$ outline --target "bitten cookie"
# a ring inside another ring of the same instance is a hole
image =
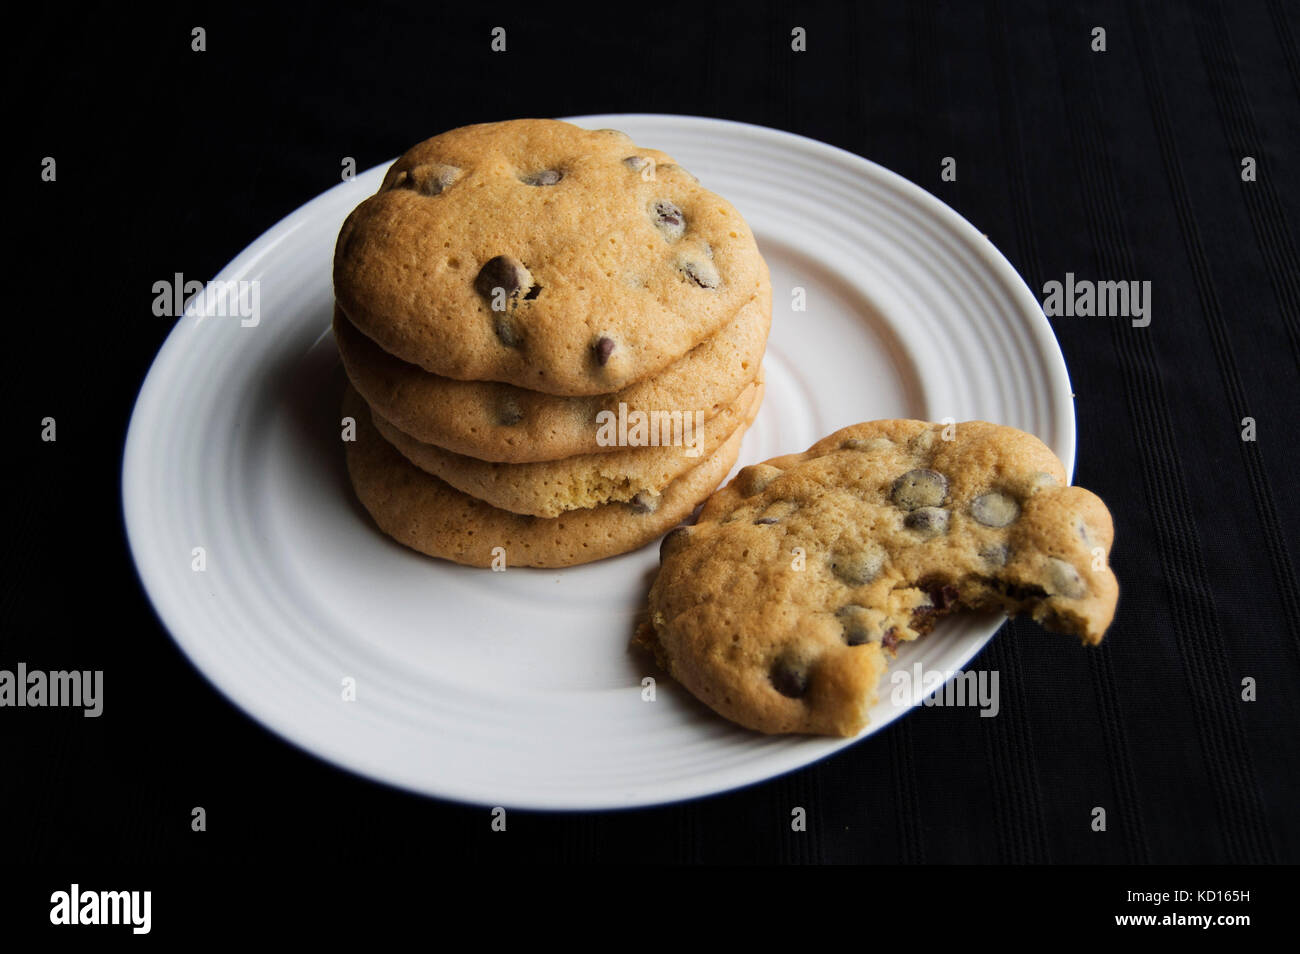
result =
[[[434,375],[388,354],[353,326],[339,308],[334,313],[334,335],[349,378],[363,397],[381,416],[418,441],[482,460],[515,463],[552,460],[611,451],[596,441],[600,412],[670,409],[698,409],[708,420],[734,401],[759,372],[770,325],[770,294],[765,294],[741,309],[725,326],[660,373],[612,394],[584,397],[562,397],[493,382],[458,381]]]
[[[591,131],[557,120],[532,119],[467,126],[439,135],[408,150],[389,170],[378,193],[362,202],[346,219],[337,241],[334,264],[335,295],[349,319],[384,350],[430,372],[453,379],[500,381],[552,395],[589,395],[617,391],[662,370],[726,324],[742,307],[770,290],[768,271],[747,225],[732,205],[704,188],[666,154],[636,146],[626,135],[611,130]]]
[[[586,563],[634,550],[652,541],[683,519],[726,477],[738,455],[745,428],[737,428],[715,453],[665,487],[658,500],[643,505],[612,503],[547,519],[510,513],[461,492],[412,465],[376,431],[365,403],[350,386],[344,400],[343,413],[356,421],[355,440],[346,444],[349,475],[358,498],[383,532],[404,545],[425,554],[472,566],[489,567],[499,555],[508,566],[563,567]]]
[[[659,446],[623,447],[616,453],[588,454],[556,461],[514,464],[484,462],[416,441],[372,411],[373,423],[385,439],[415,465],[461,491],[506,511],[543,517],[557,517],[572,511],[620,502],[646,507],[655,505],[666,486],[714,454],[737,429],[751,425],[761,402],[763,385],[761,379],[748,386],[733,404],[699,426],[690,412],[665,419],[656,417],[654,438],[647,432],[642,438],[655,440]]]
[[[661,544],[661,569],[650,591],[650,621],[637,636],[691,692],[727,718],[762,732],[854,735],[864,726],[877,686],[897,644],[926,634],[938,618],[965,607],[1027,613],[1045,627],[1099,643],[1114,614],[1119,588],[1107,561],[1114,533],[1110,514],[1100,499],[1083,488],[1066,486],[1063,464],[1036,437],[1012,428],[974,421],[955,425],[951,440],[944,440],[944,425],[895,419],[859,424],[834,433],[805,452],[747,467],[705,504],[697,525],[675,529]]]

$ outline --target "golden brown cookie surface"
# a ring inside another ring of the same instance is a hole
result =
[[[663,153],[639,147],[619,132],[586,130],[555,120],[517,120],[458,128],[414,146],[390,168],[379,192],[354,209],[339,234],[334,261],[335,294],[348,317],[385,351],[436,374],[453,379],[499,381],[559,396],[612,393],[662,370],[726,324],[744,306],[769,291],[768,272],[748,227],[732,205],[704,188]]]

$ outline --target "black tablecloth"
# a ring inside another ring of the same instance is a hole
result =
[[[120,6],[74,17],[55,4],[10,36],[11,145],[3,153],[15,217],[9,221],[6,409],[6,557],[0,621],[0,668],[104,669],[105,714],[92,720],[73,711],[0,709],[4,843],[21,860],[111,863],[293,857],[302,861],[476,861],[1263,862],[1300,860],[1300,589],[1297,585],[1300,356],[1300,170],[1300,10],[1280,0],[1177,4],[1100,3],[632,4],[597,16],[562,10],[375,2],[313,12],[186,7],[145,19]],[[172,645],[139,586],[123,536],[119,491],[122,444],[134,397],[172,321],[152,316],[153,283],[178,273],[208,279],[266,227],[339,180],[342,156],[364,169],[447,127],[501,118],[635,111],[710,115],[791,130],[866,156],[920,184],[986,232],[1036,291],[1066,277],[1151,282],[1151,324],[1092,317],[1052,318],[1076,390],[1079,483],[1102,495],[1115,513],[1120,609],[1105,644],[1089,652],[1028,622],[1010,622],[973,666],[1000,671],[1001,714],[986,719],[970,708],[923,708],[830,760],[746,790],[657,809],[589,814],[512,813],[507,836],[491,832],[485,809],[423,799],[339,771],[273,737],[221,698]],[[192,806],[206,807],[209,832],[190,832]],[[493,54],[490,31],[507,27],[507,53]],[[792,807],[806,808],[808,831],[791,831]],[[57,420],[57,442],[39,440],[43,418]],[[957,180],[941,179],[942,157],[957,158]],[[192,27],[206,29],[206,52],[191,50]],[[45,156],[57,159],[57,181],[41,181]],[[806,29],[806,52],[791,50],[792,28]],[[1107,831],[1093,831],[1093,808],[1106,808]]]

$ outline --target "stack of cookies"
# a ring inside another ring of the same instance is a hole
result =
[[[661,152],[639,148],[622,133],[545,120],[521,120],[459,128],[414,146],[390,168],[379,191],[352,211],[336,245],[334,333],[350,383],[343,413],[355,421],[355,439],[347,443],[349,472],[358,497],[384,532],[420,552],[475,566],[568,566],[642,547],[685,519],[730,471],[763,396],[761,363],[770,324],[770,282],[752,234],[737,211]]]

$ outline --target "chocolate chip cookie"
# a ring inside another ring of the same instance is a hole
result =
[[[601,412],[618,413],[621,405],[628,410],[699,409],[707,420],[735,401],[758,374],[770,326],[770,293],[745,305],[726,325],[660,373],[612,394],[586,397],[561,397],[494,382],[459,381],[434,375],[388,354],[353,326],[337,307],[334,318],[335,338],[349,378],[365,399],[382,417],[418,441],[481,460],[514,463],[546,461],[612,450],[598,444],[598,423]]]
[[[645,506],[659,498],[666,486],[715,453],[737,428],[748,428],[760,406],[763,386],[760,376],[732,403],[708,421],[697,422],[692,412],[658,420],[654,435],[642,435],[660,443],[653,445],[617,448],[617,452],[580,455],[555,461],[513,464],[486,462],[414,440],[372,410],[373,422],[381,435],[411,462],[455,488],[506,511],[554,518],[570,511],[623,501]]]
[[[664,369],[727,324],[743,307],[771,290],[767,269],[745,220],[727,201],[708,191],[664,153],[639,147],[620,133],[587,130],[555,120],[530,119],[468,126],[439,135],[410,149],[390,167],[379,191],[351,213],[339,233],[334,260],[335,297],[350,320],[385,351],[432,373],[457,380],[496,381],[558,396],[615,393]]]
[[[682,520],[722,481],[736,461],[745,429],[738,426],[713,454],[664,487],[658,498],[606,504],[549,518],[519,515],[500,509],[460,491],[413,465],[378,434],[364,401],[349,386],[342,413],[356,421],[355,440],[346,443],[348,471],[357,496],[382,531],[404,545],[425,554],[472,566],[489,567],[498,559],[506,566],[561,567],[590,562],[632,550],[651,542]]]
[[[1119,586],[1107,562],[1113,536],[1112,518],[1101,500],[1087,490],[1066,485],[1063,465],[1036,437],[1012,428],[976,421],[948,426],[903,419],[858,424],[826,437],[807,451],[747,467],[707,501],[696,525],[676,529],[661,542],[661,568],[649,596],[650,619],[637,636],[690,691],[725,717],[761,732],[854,735],[864,726],[878,683],[898,645],[927,633],[939,618],[965,608],[1028,613],[1047,628],[1098,644],[1114,615]]]

